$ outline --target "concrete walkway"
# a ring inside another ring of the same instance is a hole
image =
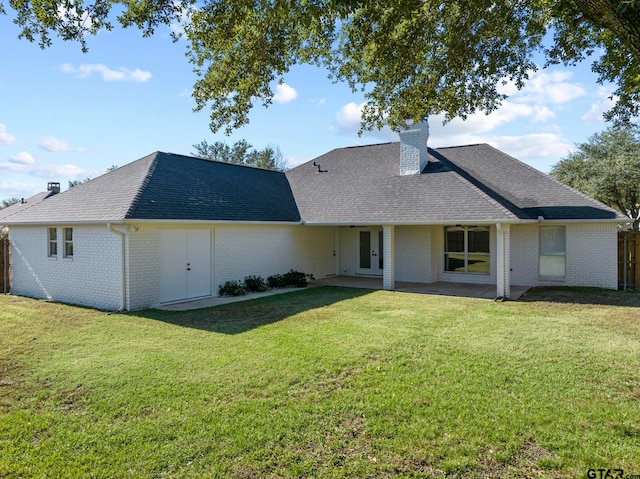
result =
[[[395,291],[446,296],[474,298],[489,300],[495,299],[496,291],[496,286],[492,284],[480,284],[439,282],[429,283],[395,282]],[[216,297],[191,300],[156,306],[157,309],[172,311],[183,311],[203,308],[259,298],[266,296],[300,290],[300,288],[281,288],[259,293],[251,293],[243,296],[231,297]],[[382,289],[382,279],[377,277],[362,277],[334,276],[310,282],[309,287],[325,285],[380,290]],[[516,300],[522,296],[529,287],[521,286],[511,286],[511,300]]]

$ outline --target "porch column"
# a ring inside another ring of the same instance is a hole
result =
[[[393,290],[395,287],[395,229],[394,225],[383,225],[383,289],[388,290]]]
[[[497,234],[496,237],[496,277],[497,285],[496,296],[506,298],[510,297],[510,225],[504,225],[499,223],[495,225]]]

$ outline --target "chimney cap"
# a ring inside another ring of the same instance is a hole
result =
[[[49,182],[47,186],[47,191],[50,191],[54,193],[59,193],[60,191],[60,183],[58,182]]]

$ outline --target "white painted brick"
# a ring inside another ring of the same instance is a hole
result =
[[[74,258],[63,258],[63,229],[58,227],[58,258],[49,258],[47,244],[47,227],[17,227],[10,228],[11,252],[11,289],[14,294],[96,307],[101,309],[112,310],[119,309],[121,300],[120,263],[120,240],[118,236],[108,232],[105,226],[73,226]]]

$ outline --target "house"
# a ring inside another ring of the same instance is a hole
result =
[[[48,182],[47,191],[41,192],[28,198],[22,198],[20,201],[0,210],[0,233],[2,233],[6,227],[4,225],[4,220],[9,217],[22,210],[38,203],[60,192],[60,184],[56,182]]]
[[[396,281],[427,283],[438,281],[496,284],[496,296],[508,297],[511,285],[578,285],[617,289],[617,224],[626,217],[486,144],[432,149],[427,147],[428,124],[411,125],[400,134],[400,142],[336,149],[284,173],[204,160],[159,151],[6,217],[12,244],[12,292],[16,294],[81,304],[112,310],[135,310],[169,302],[217,295],[219,285],[251,275],[267,276],[293,269],[313,274],[317,279],[335,275],[381,277],[384,289],[393,289]]]

